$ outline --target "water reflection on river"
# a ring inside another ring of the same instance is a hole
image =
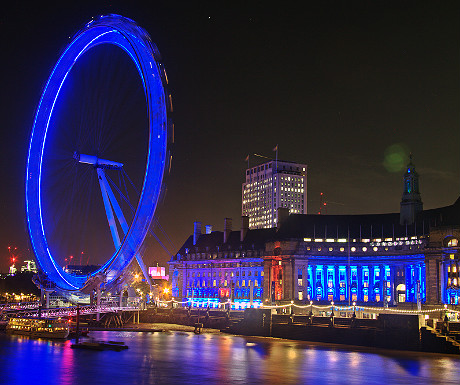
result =
[[[364,350],[347,350],[337,347],[265,338],[247,338],[216,334],[197,335],[183,332],[157,333],[113,332],[91,332],[92,336],[100,339],[124,341],[131,348],[120,352],[71,350],[69,341],[57,342],[29,339],[25,337],[0,335],[0,383],[11,384],[117,384],[314,384],[431,384],[460,384],[460,357],[443,355]]]

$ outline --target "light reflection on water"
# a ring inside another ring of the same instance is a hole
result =
[[[99,339],[124,341],[130,348],[122,352],[71,350],[70,341],[56,342],[29,339],[25,337],[0,335],[0,383],[13,384],[45,383],[50,385],[91,384],[280,384],[329,384],[333,383],[348,384],[460,384],[460,357],[454,356],[386,351],[350,350],[304,342],[278,340],[267,338],[247,338],[217,334],[197,335],[182,332],[162,333],[91,332],[92,337]]]

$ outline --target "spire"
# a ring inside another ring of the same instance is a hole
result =
[[[413,162],[412,152],[409,156],[409,161],[404,177],[404,186],[400,208],[400,223],[410,225],[415,222],[417,214],[423,210],[423,202],[422,204],[419,188],[419,176],[415,169]]]

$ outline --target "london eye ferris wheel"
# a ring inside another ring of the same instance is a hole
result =
[[[135,257],[146,274],[140,251],[150,226],[162,190],[164,173],[168,171],[170,159],[169,148],[172,138],[169,115],[172,110],[170,95],[166,92],[167,78],[158,50],[151,40],[147,32],[130,19],[117,15],[106,15],[90,22],[73,37],[58,59],[43,90],[33,124],[28,153],[25,190],[27,223],[31,242],[40,270],[61,290],[82,290],[89,278],[103,274],[107,285],[115,281]],[[78,253],[84,253],[104,260],[98,269],[89,274],[74,274],[66,271],[64,261]],[[116,86],[123,81],[125,86]]]

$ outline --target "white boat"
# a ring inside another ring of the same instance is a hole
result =
[[[6,332],[12,334],[24,335],[36,338],[41,338],[64,339],[68,337],[69,333],[69,325],[67,320],[59,318],[57,319],[20,317],[16,317],[10,319],[6,328]]]

